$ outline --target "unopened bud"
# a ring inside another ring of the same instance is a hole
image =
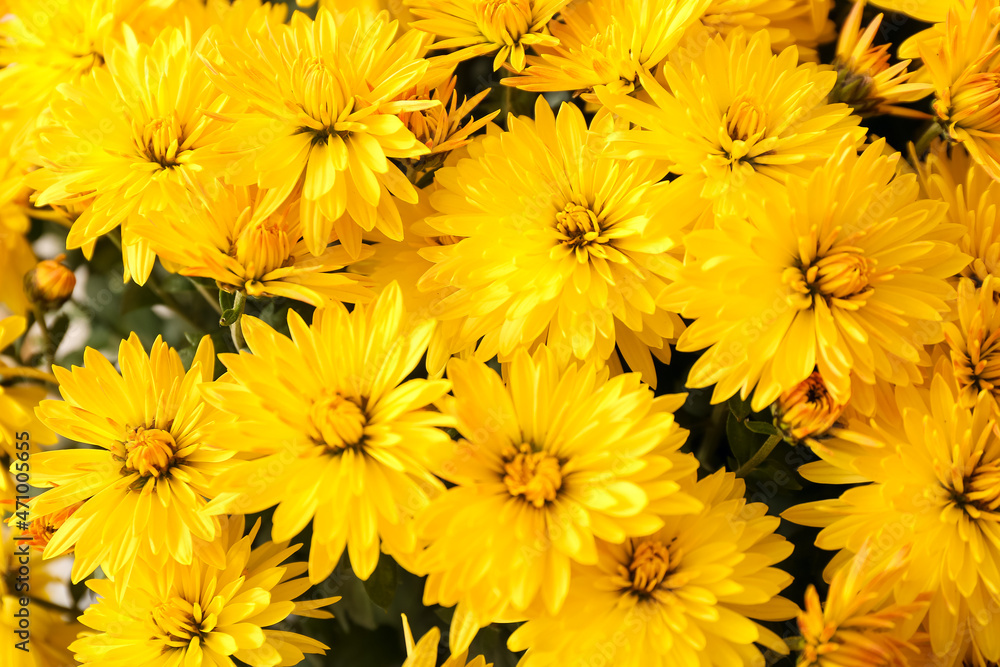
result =
[[[809,377],[779,397],[775,407],[776,421],[780,429],[796,440],[800,440],[821,435],[833,426],[841,414],[845,406],[835,401],[830,394],[820,373],[815,371]]]
[[[24,285],[25,293],[32,302],[46,310],[52,310],[58,308],[69,299],[76,285],[76,279],[73,271],[61,263],[65,258],[65,254],[61,254],[54,259],[41,261],[24,276]]]

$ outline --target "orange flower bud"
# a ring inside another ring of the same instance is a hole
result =
[[[41,306],[45,310],[55,309],[59,307],[69,299],[76,285],[76,279],[73,271],[61,263],[65,258],[65,254],[61,254],[55,258],[39,262],[36,267],[27,273],[24,278],[24,285],[25,293],[32,302]]]
[[[835,401],[828,391],[820,372],[814,371],[809,377],[779,397],[776,406],[776,413],[778,425],[784,432],[799,440],[820,435],[832,427],[846,406]]]

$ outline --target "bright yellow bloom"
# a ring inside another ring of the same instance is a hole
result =
[[[677,283],[668,287],[673,305],[694,320],[677,343],[678,349],[688,351],[710,347],[689,372],[688,387],[715,386],[713,402],[723,401],[737,392],[745,400],[753,390],[753,408],[759,411],[819,369],[835,402],[845,403],[851,394],[852,376],[862,384],[873,385],[879,377],[899,385],[923,380],[918,366],[931,364],[924,346],[942,340],[941,323],[956,293],[947,280],[969,262],[953,243],[955,226],[942,221],[945,211],[941,203],[919,198],[915,174],[896,175],[899,154],[883,155],[882,139],[858,155],[847,142],[804,185],[787,188],[787,195],[753,206],[748,219],[720,218],[715,229],[692,232],[683,240],[689,253]]]
[[[383,13],[367,22],[359,9],[337,16],[321,7],[314,21],[301,12],[294,13],[290,25],[274,25],[257,40],[244,37],[217,45],[221,62],[205,61],[211,76],[221,90],[248,105],[248,112],[219,117],[229,122],[228,139],[220,149],[235,156],[249,154],[254,158],[228,171],[227,178],[234,184],[273,188],[275,200],[279,202],[301,184],[300,213],[306,245],[315,256],[324,253],[333,232],[351,256],[360,255],[362,230],[377,228],[392,239],[402,238],[402,226],[393,196],[412,203],[418,198],[413,187],[389,158],[413,158],[429,152],[395,114],[406,111],[419,111],[437,105],[437,101],[396,99],[421,80],[429,64],[421,57],[427,40],[424,34],[411,30],[394,41],[398,26]]]
[[[81,247],[121,225],[125,276],[143,284],[150,273],[155,256],[146,242],[136,236],[129,225],[152,211],[173,211],[190,196],[191,185],[211,183],[221,166],[213,150],[221,124],[211,118],[226,101],[214,87],[184,33],[169,28],[149,46],[138,43],[130,31],[125,30],[125,44],[112,50],[105,68],[94,69],[78,83],[62,87],[63,96],[52,103],[52,124],[41,129],[38,148],[43,168],[29,175],[28,183],[40,191],[35,195],[35,205],[68,205],[89,200],[86,210],[75,221],[67,239],[67,248]]]
[[[157,338],[148,356],[134,332],[119,348],[120,374],[98,351],[87,347],[84,367],[53,368],[64,400],[44,400],[36,410],[42,422],[59,434],[97,448],[73,448],[35,454],[31,457],[32,485],[49,489],[32,501],[30,518],[50,516],[82,501],[83,505],[69,517],[44,550],[48,559],[74,548],[73,581],[81,581],[99,565],[124,588],[138,559],[144,558],[155,564],[173,559],[185,565],[201,557],[218,564],[223,555],[214,544],[219,531],[219,519],[202,514],[212,479],[227,467],[232,453],[215,448],[218,430],[230,417],[202,401],[197,384],[211,380],[214,367],[214,349],[207,335],[200,344],[189,372],[185,372],[178,353]]]
[[[300,201],[279,203],[255,186],[224,186],[218,183],[181,216],[151,213],[146,221],[134,225],[133,229],[162,259],[172,263],[171,268],[184,275],[211,278],[225,291],[242,291],[253,297],[287,297],[319,306],[331,301],[356,302],[370,300],[371,294],[355,276],[338,272],[354,260],[341,246],[330,246],[318,257],[312,255],[304,242],[300,211]]]
[[[792,46],[774,56],[767,32],[761,31],[748,38],[745,32],[737,29],[726,40],[716,36],[692,58],[672,58],[662,67],[669,91],[649,75],[640,74],[640,79],[653,104],[599,88],[597,92],[601,102],[642,129],[619,131],[610,137],[622,155],[663,159],[688,187],[700,189],[702,197],[713,202],[717,213],[743,212],[748,194],[765,200],[780,197],[785,182],[802,183],[847,138],[860,143],[865,131],[845,104],[827,104],[827,97],[837,80],[836,72],[820,70],[815,64],[798,64],[798,51]]]
[[[657,67],[677,45],[690,27],[698,22],[712,0],[589,0],[574,2],[548,27],[559,43],[547,48],[536,48],[540,55],[527,57],[528,68],[518,77],[504,79],[502,83],[530,91],[582,91],[584,100],[596,102],[593,90],[596,86],[605,85],[613,92],[632,93],[639,84],[639,72]]]
[[[972,257],[972,262],[960,273],[980,284],[990,275],[1000,276],[1000,182],[995,181],[988,172],[975,162],[961,145],[951,145],[936,139],[922,164],[913,156],[925,195],[948,203],[948,220],[960,226],[965,232],[957,241],[960,249]],[[994,287],[1000,290],[1000,283],[995,283]]]
[[[831,582],[825,605],[821,605],[815,586],[810,585],[806,592],[805,609],[797,618],[804,644],[797,665],[804,667],[909,667],[910,659],[919,656],[924,636],[908,641],[914,629],[908,626],[909,619],[924,614],[928,603],[927,595],[907,604],[895,603],[890,599],[892,588],[903,576],[903,552],[878,568],[869,568],[866,559],[866,550],[839,569]]]
[[[103,68],[108,54],[122,38],[123,23],[142,33],[151,29],[163,6],[171,4],[152,0],[58,0],[40,3],[35,0],[8,0],[4,5],[0,27],[0,86],[4,93],[2,117],[13,122],[3,130],[18,151],[31,139],[30,134],[51,102],[59,97],[58,87],[63,83],[77,84],[95,68]]]
[[[474,630],[498,619],[520,620],[532,609],[545,608],[555,614],[563,605],[570,586],[572,563],[595,564],[599,558],[598,540],[620,545],[630,536],[648,535],[663,527],[667,515],[695,512],[701,507],[677,482],[694,472],[698,462],[690,455],[678,452],[688,433],[676,426],[671,411],[679,406],[678,396],[655,397],[633,372],[608,380],[609,371],[594,364],[559,363],[556,354],[542,346],[532,359],[524,349],[515,355],[508,370],[509,381],[506,387],[499,375],[480,362],[454,359],[447,366],[456,397],[442,406],[455,417],[461,437],[439,474],[455,485],[434,501],[418,520],[422,535],[431,543],[416,566],[429,574],[424,591],[424,604],[459,605],[455,615]],[[464,649],[468,643],[452,639],[452,651]]]
[[[301,664],[305,653],[322,654],[330,647],[298,633],[269,629],[291,615],[328,619],[333,615],[321,609],[340,598],[296,600],[310,588],[305,562],[284,563],[302,545],[268,542],[252,548],[261,521],[244,537],[244,518],[238,516],[227,519],[217,539],[225,558],[216,566],[195,559],[190,565],[158,570],[145,563],[136,571],[126,599],[116,600],[113,584],[109,580],[91,579],[86,583],[100,598],[86,610],[80,620],[93,631],[86,632],[70,646],[80,664],[102,667],[132,667],[139,664],[160,667],[235,667],[234,658],[252,667],[277,667]]]
[[[442,428],[451,420],[428,407],[447,393],[451,383],[443,380],[407,379],[426,351],[433,323],[423,319],[409,320],[398,286],[389,285],[372,305],[356,307],[351,313],[337,303],[317,311],[311,327],[290,310],[288,323],[293,339],[286,338],[256,318],[244,317],[242,329],[251,353],[219,355],[229,370],[227,377],[204,390],[209,400],[240,417],[225,446],[247,459],[219,478],[214,489],[224,493],[209,511],[257,512],[277,504],[271,533],[277,540],[291,539],[314,519],[309,559],[310,581],[322,582],[336,566],[346,546],[354,571],[365,580],[376,567],[380,548],[399,560],[417,549],[412,519],[444,486],[432,473],[447,454],[450,438]]]
[[[928,117],[925,113],[896,105],[900,102],[912,102],[927,96],[933,87],[926,83],[906,83],[914,74],[906,70],[911,61],[905,60],[889,66],[889,43],[871,46],[881,24],[883,15],[877,15],[863,32],[859,33],[865,0],[856,0],[854,7],[842,27],[833,66],[838,74],[837,82],[830,94],[829,101],[849,104],[857,115],[868,116],[884,114],[922,118]]]
[[[27,441],[35,452],[37,445],[52,445],[57,441],[56,435],[39,421],[34,412],[35,406],[47,396],[47,390],[41,384],[24,382],[11,382],[16,379],[50,381],[55,382],[55,378],[49,374],[35,369],[10,365],[0,360],[0,404],[0,454],[5,454],[13,459],[17,457],[17,441]],[[0,352],[5,350],[24,334],[27,324],[23,317],[13,316],[0,320]],[[0,488],[4,488],[4,479],[0,478]]]
[[[1000,90],[1000,43],[998,39],[997,8],[995,0],[977,0],[971,10],[966,12],[955,9],[949,12],[944,36],[939,44],[926,43],[919,46],[919,51],[935,91],[933,110],[949,141],[961,143],[975,160],[996,180],[1000,180]]]
[[[781,653],[789,652],[782,639],[753,620],[784,620],[794,616],[798,608],[777,594],[790,583],[793,577],[772,566],[788,557],[793,545],[775,532],[780,520],[766,514],[766,505],[744,501],[745,484],[731,473],[719,471],[695,483],[693,475],[683,481],[682,488],[704,505],[701,511],[690,515],[662,517],[665,526],[655,533],[618,544],[598,541],[596,562],[575,568],[562,612],[537,614],[511,636],[507,646],[514,651],[528,649],[521,666],[612,664],[621,667],[703,667],[764,664],[755,642]]]
[[[440,214],[425,221],[440,234],[460,237],[459,242],[421,250],[422,255],[436,264],[422,279],[422,287],[452,286],[459,289],[441,301],[443,319],[466,318],[462,333],[469,342],[480,340],[476,357],[485,360],[499,354],[503,362],[517,349],[543,342],[578,359],[616,362],[615,345],[631,368],[641,372],[646,383],[656,383],[651,353],[664,361],[669,360],[669,344],[684,328],[679,316],[661,306],[667,275],[679,263],[675,256],[682,228],[695,217],[689,204],[692,194],[680,186],[662,181],[666,170],[649,159],[626,160],[604,152],[608,136],[625,125],[607,113],[599,114],[588,127],[579,108],[564,103],[556,119],[544,98],[538,97],[534,119],[512,118],[510,131],[489,136],[469,146],[470,158],[436,173],[439,189],[430,199]]]
[[[871,439],[877,444],[858,457],[854,468],[865,483],[845,491],[838,499],[805,503],[782,514],[796,523],[824,527],[815,541],[818,547],[843,551],[832,565],[864,550],[866,540],[879,547],[867,554],[866,567],[874,570],[885,569],[899,549],[909,550],[901,578],[892,589],[895,601],[906,606],[925,593],[931,595],[927,621],[933,653],[942,657],[970,642],[990,661],[1000,660],[1000,619],[994,611],[1000,602],[1000,438],[997,428],[993,400],[986,391],[980,394],[972,410],[962,406],[944,378],[936,375],[928,388],[896,387],[896,398],[900,419],[873,419],[867,424],[855,421],[843,436],[851,443]]]
[[[421,19],[412,23],[412,28],[443,38],[434,43],[435,49],[456,48],[455,58],[463,60],[494,53],[493,69],[497,71],[505,62],[517,73],[524,68],[526,60],[525,47],[553,46],[559,41],[548,33],[546,27],[550,20],[568,4],[571,0],[404,0],[412,13]]]

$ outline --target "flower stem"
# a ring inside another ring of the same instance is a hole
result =
[[[33,308],[34,315],[43,337],[43,354],[45,359],[46,371],[50,373],[55,360],[55,345],[46,321],[44,311],[36,304]]]
[[[745,463],[735,472],[736,477],[741,478],[745,477],[762,463],[766,460],[776,446],[783,438],[779,435],[771,435],[758,451]]]
[[[937,121],[933,121],[918,140],[915,146],[915,154],[919,157],[925,154],[928,150],[934,138],[941,136],[943,129]]]

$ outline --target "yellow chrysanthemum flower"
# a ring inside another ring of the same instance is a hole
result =
[[[916,101],[930,94],[932,87],[929,83],[907,83],[914,73],[906,70],[911,61],[905,60],[889,66],[889,43],[872,46],[884,15],[878,14],[863,32],[859,32],[866,0],[856,0],[854,7],[842,26],[833,65],[838,75],[837,83],[830,93],[829,101],[847,103],[856,114],[863,116],[886,114],[909,117],[926,118],[928,114],[897,105],[898,103]]]
[[[668,274],[680,262],[669,253],[677,248],[682,228],[695,217],[689,204],[692,194],[679,185],[661,182],[666,170],[649,159],[625,160],[603,151],[608,137],[623,124],[607,113],[598,114],[589,128],[579,108],[564,103],[556,119],[544,98],[538,97],[534,119],[511,118],[510,131],[489,136],[469,146],[470,158],[436,172],[439,188],[430,199],[440,214],[425,221],[440,234],[459,237],[458,242],[419,251],[436,265],[422,278],[422,287],[452,286],[458,290],[441,301],[443,319],[466,318],[462,333],[469,343],[481,339],[476,357],[485,360],[499,354],[503,362],[518,348],[543,342],[580,359],[608,360],[615,355],[615,345],[631,369],[641,372],[646,383],[656,383],[651,353],[667,362],[670,344],[684,327],[678,316],[660,305]]]
[[[217,537],[225,559],[217,566],[197,560],[186,566],[177,566],[161,571],[145,564],[135,574],[126,599],[116,599],[112,582],[93,578],[86,583],[100,598],[86,610],[80,620],[93,631],[86,632],[70,646],[80,664],[104,667],[132,667],[138,664],[162,667],[235,667],[234,658],[252,667],[277,667],[301,664],[305,653],[322,654],[330,647],[301,634],[269,628],[292,615],[325,619],[333,616],[322,609],[340,598],[296,600],[310,588],[305,562],[284,563],[301,545],[267,542],[257,547],[252,546],[260,525],[260,519],[245,537],[243,516],[228,518]]]
[[[921,163],[913,156],[924,192],[927,197],[948,203],[948,220],[964,228],[965,232],[958,241],[959,249],[972,257],[972,261],[960,274],[980,284],[990,275],[1000,276],[1000,182],[994,180],[987,171],[977,164],[962,146],[935,140],[925,161]],[[995,288],[1000,289],[1000,283],[995,283]]]
[[[997,84],[1000,73],[1000,43],[998,39],[997,4],[995,0],[977,0],[969,11],[951,10],[948,15],[943,39],[938,43],[924,43],[919,45],[919,52],[934,88],[935,98],[932,105],[939,124],[950,141],[961,143],[975,160],[996,180],[1000,180],[1000,109],[1000,88]]]
[[[956,294],[947,280],[969,262],[953,243],[957,226],[942,221],[945,211],[939,202],[920,199],[915,175],[895,173],[900,154],[883,155],[884,140],[877,141],[859,156],[848,142],[802,186],[788,187],[786,195],[753,206],[749,218],[720,218],[713,229],[692,232],[683,240],[689,253],[677,283],[670,285],[668,302],[695,321],[678,340],[678,349],[688,351],[710,347],[690,369],[688,387],[715,386],[712,402],[722,401],[739,392],[744,401],[753,390],[752,408],[759,411],[819,369],[834,400],[844,404],[851,395],[852,378],[871,386],[879,377],[899,385],[923,380],[918,366],[931,364],[924,346],[942,340],[941,324]]]
[[[536,48],[540,55],[527,57],[528,66],[520,77],[503,79],[502,83],[530,91],[581,91],[585,100],[592,102],[597,101],[592,89],[603,84],[613,92],[632,93],[639,84],[639,72],[652,69],[659,65],[677,45],[691,26],[697,24],[712,0],[586,0],[572,3],[548,28],[559,43],[547,48]]]
[[[433,45],[439,49],[451,48],[458,49],[453,57],[463,60],[494,53],[493,69],[497,70],[506,62],[514,72],[520,72],[526,64],[525,47],[552,46],[558,43],[557,39],[548,33],[546,27],[552,17],[564,8],[571,0],[405,0],[405,4],[419,20],[412,22],[412,28],[432,34],[440,38]]]
[[[796,619],[804,642],[797,664],[801,667],[910,667],[910,659],[918,657],[926,642],[926,636],[911,637],[915,629],[907,622],[913,617],[921,617],[926,611],[929,596],[922,596],[907,604],[894,603],[891,598],[892,587],[901,579],[904,552],[900,552],[890,561],[876,568],[869,568],[866,559],[865,550],[837,571],[831,582],[825,604],[821,604],[816,588],[811,583],[806,592],[804,611]]]
[[[716,36],[692,59],[671,59],[662,67],[669,91],[649,75],[640,72],[640,79],[653,104],[603,89],[596,90],[601,103],[641,128],[617,132],[610,137],[623,156],[663,158],[682,181],[700,189],[702,197],[713,202],[717,213],[743,212],[748,194],[765,199],[780,197],[785,182],[803,182],[847,137],[858,143],[865,136],[850,108],[843,104],[827,104],[827,97],[837,80],[836,72],[820,70],[814,63],[798,64],[797,48],[791,47],[774,56],[767,32],[758,32],[749,37],[739,29],[724,40]]]
[[[190,197],[192,184],[210,184],[227,160],[213,153],[221,125],[211,117],[225,105],[225,97],[216,90],[184,32],[168,28],[150,46],[139,44],[129,29],[124,30],[125,44],[110,51],[106,68],[95,69],[78,83],[63,86],[61,99],[52,102],[52,124],[41,129],[37,148],[43,168],[29,175],[28,184],[40,191],[35,194],[35,205],[68,205],[93,199],[74,223],[67,239],[67,248],[81,247],[121,225],[125,276],[143,284],[150,272],[155,258],[146,241],[137,237],[129,225],[152,211],[172,210]]]
[[[242,38],[217,45],[221,62],[205,61],[212,77],[221,90],[249,106],[248,112],[218,117],[229,122],[228,137],[219,150],[237,155],[250,153],[254,157],[226,174],[231,183],[272,188],[279,202],[301,184],[300,212],[306,245],[315,256],[324,253],[333,232],[351,256],[360,254],[362,230],[377,228],[391,238],[400,239],[403,231],[393,196],[415,203],[417,192],[390,158],[413,158],[430,152],[396,116],[403,111],[419,111],[437,105],[437,101],[396,99],[405,91],[418,84],[429,66],[422,56],[427,40],[425,34],[410,30],[394,40],[398,26],[383,13],[366,22],[358,9],[336,16],[322,7],[314,21],[301,12],[294,13],[290,25],[274,25],[258,39]]]
[[[775,532],[780,519],[766,515],[766,505],[744,501],[745,484],[731,473],[719,471],[702,480],[686,479],[681,487],[704,505],[696,514],[662,517],[665,526],[655,533],[616,544],[598,541],[596,562],[575,568],[565,606],[560,613],[535,615],[511,636],[507,646],[514,651],[528,649],[520,664],[524,667],[558,664],[587,665],[597,662],[624,667],[703,667],[764,664],[757,643],[780,653],[789,652],[782,639],[753,620],[784,620],[794,616],[798,608],[777,594],[793,580],[791,576],[772,566],[788,557],[793,545]]]
[[[61,612],[51,606],[54,585],[64,583],[56,571],[55,563],[45,563],[34,552],[25,554],[17,541],[12,541],[9,531],[0,531],[0,663],[6,667],[70,667],[74,662],[69,646],[84,627],[71,618],[70,614]],[[26,598],[28,605],[21,605]]]
[[[346,546],[354,571],[364,580],[375,570],[380,548],[399,560],[417,549],[412,519],[444,486],[432,473],[447,454],[450,438],[442,428],[450,419],[427,407],[447,393],[450,383],[444,380],[406,379],[424,355],[433,324],[426,320],[411,321],[404,309],[399,287],[390,284],[372,305],[356,307],[350,314],[338,303],[319,310],[311,327],[290,310],[288,323],[293,339],[286,338],[256,318],[243,319],[243,332],[251,353],[219,355],[229,370],[227,379],[204,389],[210,400],[240,417],[226,447],[249,458],[218,479],[214,488],[223,494],[209,511],[257,512],[277,504],[271,533],[275,539],[288,540],[314,520],[309,559],[310,581],[322,582],[336,566]]]
[[[149,214],[148,220],[133,225],[133,231],[147,242],[152,250],[181,274],[214,279],[225,291],[241,291],[252,297],[286,297],[319,306],[331,301],[357,302],[369,300],[372,295],[357,277],[339,271],[354,260],[341,246],[330,246],[318,257],[311,254],[304,241],[299,201],[279,203],[255,186],[224,186],[217,183],[180,217],[157,212]]]
[[[892,588],[895,601],[906,606],[925,593],[931,597],[927,621],[933,653],[941,657],[959,648],[960,655],[969,640],[990,662],[1000,660],[1000,620],[994,612],[1000,602],[1000,435],[997,430],[993,399],[983,391],[971,410],[962,406],[944,378],[936,375],[928,388],[896,387],[896,400],[900,418],[854,421],[845,434],[847,447],[865,439],[876,442],[855,460],[854,470],[868,483],[847,490],[837,499],[807,503],[786,511],[783,516],[797,523],[823,527],[815,543],[822,549],[842,550],[830,565],[835,569],[852,554],[862,553],[866,540],[879,547],[869,551],[865,566],[874,570],[886,568],[899,548],[909,550],[900,580]]]
[[[0,33],[0,85],[6,96],[0,107],[0,117],[13,122],[4,131],[17,148],[30,140],[30,133],[51,102],[59,97],[58,87],[63,83],[77,84],[95,68],[103,68],[106,56],[121,38],[123,23],[142,33],[150,28],[161,7],[170,4],[151,0],[61,0],[41,4],[33,0],[10,0],[4,4]]]
[[[507,387],[499,375],[480,362],[454,359],[447,365],[455,396],[442,407],[455,417],[461,438],[439,473],[454,486],[432,503],[418,520],[422,536],[431,542],[416,567],[429,574],[424,591],[424,603],[459,606],[453,623],[472,631],[452,638],[452,651],[464,649],[477,629],[499,619],[520,620],[531,607],[559,611],[569,590],[572,563],[596,564],[598,557],[597,539],[620,545],[627,537],[653,533],[665,524],[663,516],[697,511],[701,505],[677,483],[696,469],[696,459],[679,451],[688,433],[676,426],[671,410],[680,406],[676,396],[655,397],[633,372],[608,380],[608,370],[594,364],[560,363],[555,353],[542,346],[533,358],[520,349],[509,366]]]
[[[218,430],[231,418],[202,401],[197,385],[212,380],[215,353],[209,337],[202,338],[190,370],[185,372],[178,353],[157,338],[148,356],[134,333],[119,346],[120,374],[98,351],[87,347],[84,367],[53,367],[64,401],[44,400],[36,411],[44,424],[59,434],[97,448],[73,448],[35,454],[30,458],[33,486],[48,489],[32,501],[30,518],[49,516],[82,501],[83,505],[70,516],[46,547],[45,558],[53,558],[75,547],[73,582],[81,581],[99,565],[124,588],[138,559],[143,558],[158,564],[172,559],[187,565],[201,557],[218,565],[222,556],[214,541],[219,532],[219,519],[202,514],[213,478],[228,467],[232,453],[215,448]]]

